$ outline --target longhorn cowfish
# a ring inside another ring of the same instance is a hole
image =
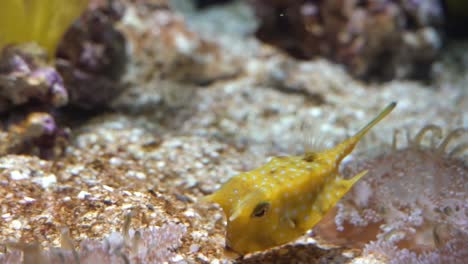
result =
[[[356,145],[364,135],[395,108],[396,103],[392,102],[376,117],[356,134],[334,147],[321,152],[308,152],[299,156],[289,156],[275,157],[263,166],[251,171],[242,173],[230,179],[216,192],[203,198],[205,201],[219,203],[227,217],[227,230],[226,239],[227,247],[241,254],[245,254],[266,249],[293,241],[314,227],[324,216],[350,189],[368,171],[363,171],[349,179],[343,178],[339,173],[338,169],[342,160],[351,153]]]

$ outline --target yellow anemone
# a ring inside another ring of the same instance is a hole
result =
[[[71,24],[84,10],[87,6],[89,0],[2,0],[0,11],[0,49],[9,44],[16,44],[28,42],[34,42],[38,44],[46,50],[51,59],[54,55],[58,44],[62,36]]]

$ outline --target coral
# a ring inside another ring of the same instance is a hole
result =
[[[41,48],[34,44],[22,44],[24,45],[11,46],[5,47],[0,55],[0,112],[4,112],[9,110],[14,107],[35,101],[41,104],[54,108],[62,106],[66,104],[68,100],[68,95],[64,87],[62,78],[54,69],[46,64],[46,60],[47,56]]]
[[[52,158],[64,152],[64,148],[67,141],[69,133],[68,130],[59,128],[56,124],[54,119],[50,114],[42,112],[34,112],[27,115],[27,117],[19,123],[14,123],[10,125],[7,131],[2,133],[3,135],[0,139],[1,146],[0,149],[0,155],[4,155],[14,153],[26,153],[38,155],[39,157],[46,158]]]
[[[11,243],[7,243],[6,247],[12,251],[0,256],[0,263],[4,264],[17,263],[23,262],[27,264],[32,263],[46,264],[61,263],[101,263],[105,264],[118,263],[166,263],[164,262],[178,263],[177,258],[174,251],[181,246],[181,240],[186,232],[186,227],[181,224],[169,223],[159,227],[153,227],[137,230],[124,230],[129,232],[125,233],[114,232],[102,241],[87,239],[82,242],[79,250],[75,250],[71,244],[70,248],[66,241],[70,238],[66,232],[62,238],[62,247],[49,250],[44,250],[37,244]]]
[[[121,16],[123,6],[114,1],[104,4],[97,1],[92,1],[89,8],[79,20],[64,34],[66,30],[87,6],[88,0],[74,0],[66,4],[62,1],[46,1],[42,0],[13,2],[8,0],[6,8],[1,9],[7,11],[9,15],[0,17],[14,20],[0,20],[0,49],[7,45],[16,45],[27,42],[36,43],[47,51],[48,55],[46,59],[55,59],[56,51],[60,40],[62,40],[58,48],[56,66],[64,80],[68,92],[68,98],[63,87],[62,80],[51,66],[34,74],[44,79],[55,73],[55,79],[60,80],[61,84],[60,91],[53,91],[52,96],[61,91],[63,99],[55,104],[65,105],[69,96],[69,104],[89,109],[106,105],[123,88],[119,83],[120,78],[124,71],[126,59],[125,40],[122,34],[116,29],[115,24]],[[26,87],[18,90],[28,89],[24,94],[20,94],[18,100],[28,100],[31,93],[42,93],[36,86],[27,83]],[[17,90],[6,87],[10,93]],[[34,25],[31,30],[30,25]],[[50,10],[54,10],[53,14]]]
[[[0,112],[4,118],[2,124],[5,129],[2,133],[2,146],[0,150],[0,155],[11,153],[35,153],[43,157],[51,157],[58,142],[67,137],[64,129],[59,129],[55,123],[53,111],[57,108],[67,104],[69,97],[62,78],[55,68],[51,65],[54,61],[56,49],[63,34],[74,20],[78,17],[88,4],[88,0],[77,0],[67,1],[47,0],[21,1],[5,0],[0,11]]]
[[[118,83],[125,68],[125,39],[115,28],[115,22],[120,19],[121,6],[113,2],[108,5],[94,1],[90,3],[90,8],[80,20],[71,27],[65,35],[57,52],[57,47],[65,31],[87,6],[88,0],[74,0],[64,6],[62,1],[52,1],[36,0],[34,1],[6,1],[6,7],[0,13],[8,10],[8,15],[0,18],[0,77],[0,113],[4,117],[2,125],[5,129],[2,136],[1,155],[12,153],[36,154],[44,158],[50,158],[63,151],[68,134],[67,129],[61,128],[56,124],[57,108],[68,105],[89,109],[103,106],[110,102],[113,97],[117,95],[122,86]],[[42,129],[50,125],[51,129]],[[16,23],[13,27],[12,22]]]
[[[63,77],[65,85],[68,91],[70,99],[69,105],[88,110],[107,106],[111,101],[122,90],[123,86],[119,81],[125,70],[127,58],[126,53],[126,41],[124,37],[116,27],[124,11],[124,6],[116,1],[110,1],[106,4],[93,1],[87,11],[83,13],[79,20],[71,26],[64,36],[57,51],[57,61],[56,66],[58,70]]]
[[[0,11],[0,49],[7,45],[29,42],[33,42],[38,44],[48,52],[49,58],[53,58],[57,46],[63,34],[74,20],[76,19],[87,6],[88,0],[73,0],[69,1],[55,0],[35,0],[31,1],[21,0],[6,0],[2,2],[2,7]]]
[[[285,1],[251,0],[255,8],[261,24],[257,34],[260,39],[273,44],[286,50],[299,58],[313,58],[317,56],[323,56],[345,65],[352,74],[361,78],[384,79],[411,77],[423,78],[428,76],[431,62],[435,59],[441,45],[440,27],[442,19],[442,10],[438,0],[424,1],[397,0],[387,1],[365,0],[344,1],[340,0],[330,1],[311,1],[297,0]]]
[[[47,56],[44,50],[32,43],[5,47],[0,56],[0,113],[3,117],[2,126],[6,128],[2,132],[0,155],[11,153],[34,153],[44,158],[50,158],[54,156],[56,147],[63,148],[67,134],[66,129],[59,128],[56,123],[53,112],[57,108],[66,104],[68,100],[68,94],[64,86],[63,81],[59,73],[47,64]]]
[[[408,146],[398,149],[396,136],[392,151],[357,162],[352,162],[344,168],[344,174],[350,176],[366,168],[369,172],[342,201],[336,212],[330,215],[335,224],[325,223],[316,228],[317,235],[337,242],[360,246],[371,241],[376,241],[366,246],[368,252],[374,251],[385,252],[390,256],[402,249],[418,258],[423,258],[419,253],[436,255],[443,259],[446,251],[452,256],[468,254],[466,247],[459,247],[457,241],[466,241],[468,237],[468,209],[466,197],[466,182],[468,178],[468,166],[465,159],[467,147],[462,138],[467,135],[467,129],[460,128],[452,131],[442,140],[442,129],[434,125],[428,125],[422,129],[413,137],[408,139]],[[396,248],[393,250],[386,250],[382,247]],[[427,137],[430,132],[432,137]]]

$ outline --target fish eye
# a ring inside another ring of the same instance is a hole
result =
[[[251,217],[263,217],[269,209],[271,206],[272,205],[268,202],[262,202],[258,204],[257,205],[253,211],[251,215]]]
[[[309,152],[311,153],[307,153],[304,158],[304,161],[309,162],[313,162],[315,160],[317,155],[315,154],[317,153]]]

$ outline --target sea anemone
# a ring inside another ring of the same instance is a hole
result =
[[[431,256],[428,260],[436,258],[445,259],[440,254],[451,254],[455,256],[468,255],[468,249],[460,246],[459,241],[468,241],[468,205],[466,196],[468,175],[468,165],[464,159],[468,146],[463,139],[468,133],[466,128],[459,128],[450,132],[442,139],[443,129],[435,125],[428,125],[420,130],[413,138],[408,135],[407,147],[397,148],[397,133],[395,133],[392,149],[386,153],[359,161],[351,162],[343,170],[345,175],[352,175],[356,172],[364,170],[370,171],[342,201],[337,207],[336,211],[328,216],[335,219],[321,225],[315,230],[319,236],[340,243],[353,244],[359,248],[366,244],[366,253],[387,252],[381,248],[393,248],[385,254],[390,258],[395,257],[391,252],[406,253],[414,257],[404,259],[420,259]]]
[[[9,44],[16,44],[28,42],[34,42],[38,44],[47,51],[50,57],[55,56],[55,51],[62,36],[71,24],[84,10],[87,6],[89,0],[71,0],[67,1],[57,0],[3,0],[0,12],[0,49]]]
[[[135,230],[130,228],[131,214],[126,214],[122,232],[114,232],[109,235],[102,241],[86,239],[80,243],[79,250],[76,250],[69,233],[68,229],[64,227],[61,231],[61,248],[44,249],[37,243],[8,242],[5,246],[7,250],[6,254],[0,255],[0,264],[19,263],[23,263],[27,264],[34,263],[44,264],[63,263],[101,263],[105,264],[110,263],[161,263],[176,262],[176,253],[173,251],[181,246],[181,240],[185,234],[187,229],[183,224],[167,223],[159,227],[152,227]]]

